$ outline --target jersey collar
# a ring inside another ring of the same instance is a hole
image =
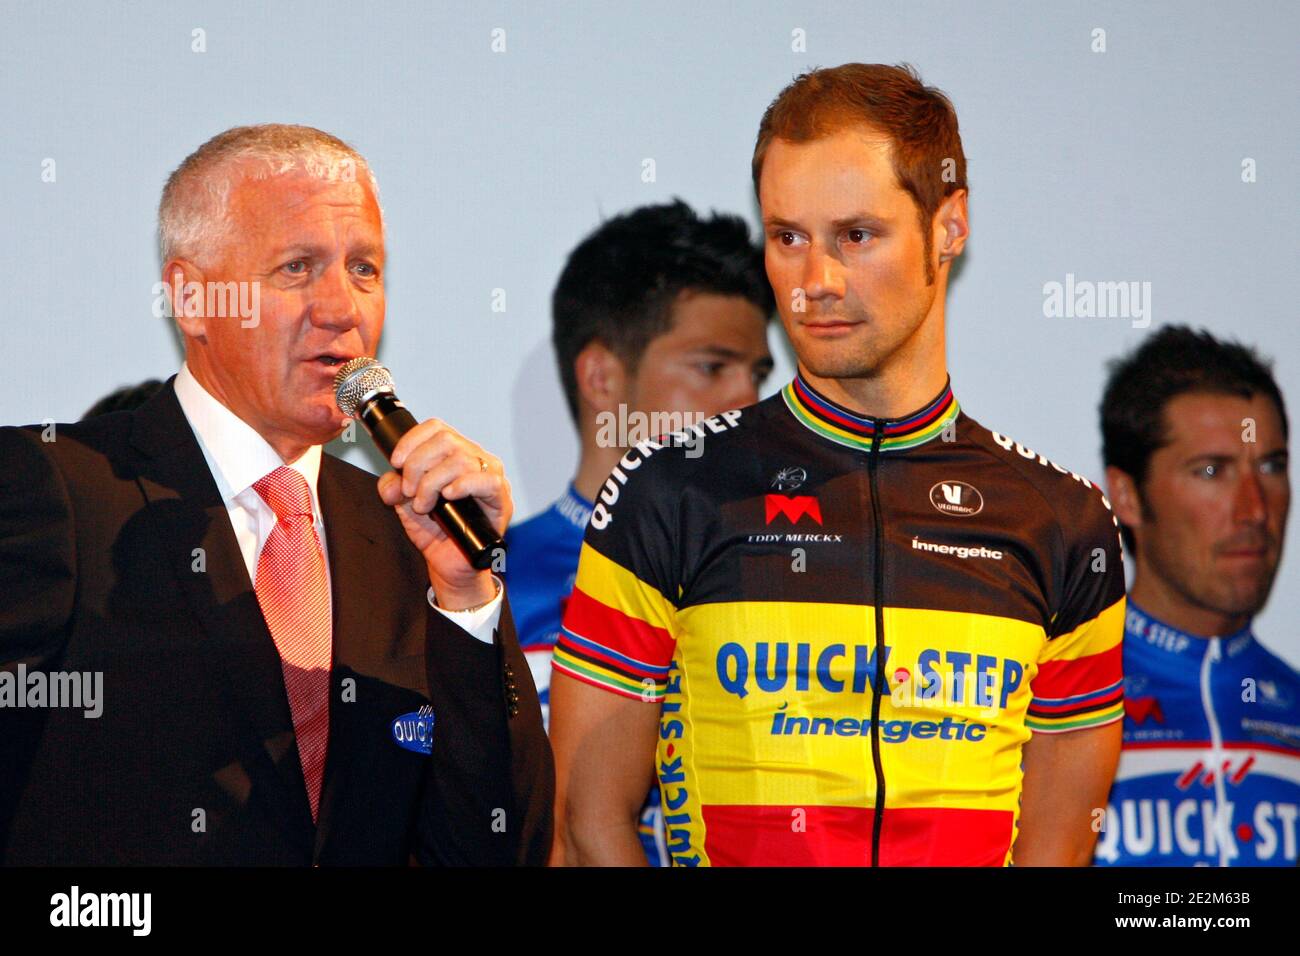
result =
[[[566,490],[565,494],[554,503],[552,507],[557,513],[569,523],[580,529],[585,529],[593,509],[593,503],[589,502],[579,494],[575,487],[571,484]]]
[[[920,410],[898,418],[884,419],[873,418],[851,411],[820,394],[798,372],[793,381],[782,390],[782,396],[791,413],[807,428],[829,440],[848,447],[870,451],[878,426],[882,431],[880,451],[897,451],[915,447],[930,441],[939,436],[948,424],[958,417],[961,408],[953,395],[949,379],[939,395]]]
[[[1141,609],[1130,597],[1126,604],[1125,638],[1126,642],[1170,655],[1200,661],[1209,645],[1209,638],[1189,634],[1158,619]],[[1233,634],[1221,636],[1226,656],[1234,657],[1249,647],[1255,641],[1249,620],[1243,628]]]

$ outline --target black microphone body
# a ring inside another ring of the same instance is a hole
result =
[[[478,503],[471,498],[450,501],[439,496],[431,512],[442,528],[461,550],[473,568],[487,571],[492,565],[498,549],[504,554],[505,545],[502,537],[491,524]],[[386,459],[390,458],[400,438],[417,425],[417,421],[390,389],[370,396],[357,408],[356,416],[363,424]]]

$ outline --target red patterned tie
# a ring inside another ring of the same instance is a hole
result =
[[[300,759],[314,822],[318,812],[328,736],[329,710],[329,682],[332,654],[332,628],[330,599],[324,556],[314,527],[310,492],[305,478],[295,469],[281,466],[252,485],[278,518],[263,546],[258,561],[255,590],[267,624],[280,655]]]

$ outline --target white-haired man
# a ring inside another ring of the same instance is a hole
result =
[[[552,768],[537,701],[497,579],[473,569],[429,515],[438,496],[476,499],[494,525],[504,530],[513,507],[500,461],[444,423],[428,419],[402,439],[380,481],[321,450],[347,424],[332,399],[336,365],[376,350],[385,316],[383,225],[373,176],[363,157],[334,136],[306,127],[272,125],[228,130],[201,146],[171,175],[158,212],[164,277],[186,350],[180,372],[144,407],[42,432],[34,428],[0,428],[0,592],[0,703],[7,687],[16,706],[0,707],[4,773],[0,782],[0,861],[11,864],[149,863],[359,864],[543,862],[549,847]],[[219,307],[230,289],[256,305],[255,314]],[[89,690],[75,710],[56,688]]]

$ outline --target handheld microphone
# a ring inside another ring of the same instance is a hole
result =
[[[388,369],[371,357],[357,357],[340,366],[335,378],[336,405],[342,413],[361,422],[385,457],[389,459],[402,436],[417,425],[416,419],[395,395],[393,379]],[[471,498],[449,501],[439,496],[431,514],[459,548],[473,568],[480,570],[490,569],[498,547],[504,551],[504,541],[490,523],[479,505]]]

